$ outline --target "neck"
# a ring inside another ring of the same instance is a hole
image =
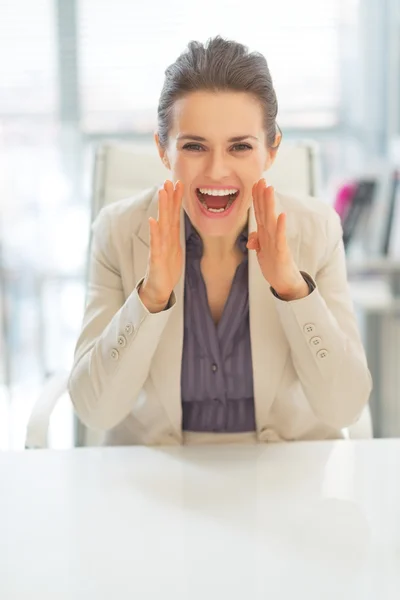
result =
[[[201,236],[203,244],[203,258],[207,259],[222,261],[237,254],[238,250],[237,244],[236,244],[238,237],[243,230],[247,222],[247,214],[245,219],[231,234],[224,236]]]

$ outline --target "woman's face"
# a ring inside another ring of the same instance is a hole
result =
[[[159,146],[157,133],[155,137],[163,161],[171,171],[173,181],[181,180],[184,185],[183,206],[195,228],[204,236],[223,236],[239,230],[247,222],[247,213],[252,200],[252,187],[262,176],[263,172],[272,164],[275,152],[267,149],[261,105],[250,94],[239,92],[194,92],[177,101],[174,106],[172,127],[170,132],[168,146],[164,152]]]

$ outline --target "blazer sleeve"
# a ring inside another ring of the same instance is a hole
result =
[[[372,381],[358,329],[347,280],[345,256],[340,220],[337,214],[332,210],[327,221],[327,248],[322,264],[315,277],[316,288],[307,297],[295,301],[287,302],[277,299],[275,301],[282,325],[291,349],[294,366],[314,414],[322,421],[335,428],[345,428],[356,422],[368,401],[372,386]]]
[[[116,250],[112,238],[110,222],[111,218],[105,208],[94,223],[90,260],[86,308],[84,314],[82,330],[76,345],[73,367],[69,379],[69,392],[77,414],[84,424],[93,429],[107,430],[117,425],[129,414],[148,376],[153,356],[176,301],[173,293],[167,309],[160,313],[154,314],[149,313],[140,300],[138,293],[140,282],[126,299],[124,294]]]

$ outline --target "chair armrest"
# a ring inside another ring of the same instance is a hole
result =
[[[368,404],[364,409],[359,420],[353,425],[347,428],[346,429],[347,433],[347,437],[351,440],[364,439],[373,439],[373,432],[371,414],[370,409]]]
[[[48,428],[51,415],[56,405],[63,393],[67,391],[69,374],[68,372],[64,371],[53,375],[46,383],[39,397],[34,406],[28,422],[25,445],[25,449],[42,448],[48,448]]]

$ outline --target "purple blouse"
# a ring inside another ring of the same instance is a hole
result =
[[[209,310],[206,288],[200,267],[203,250],[202,241],[185,213],[186,257],[186,265],[184,295],[184,335],[181,378],[181,389],[183,416],[182,427],[184,431],[231,433],[255,431],[255,416],[249,318],[247,230],[242,232],[238,238],[237,243],[243,254],[243,260],[237,268],[229,295],[220,321],[216,326]]]

